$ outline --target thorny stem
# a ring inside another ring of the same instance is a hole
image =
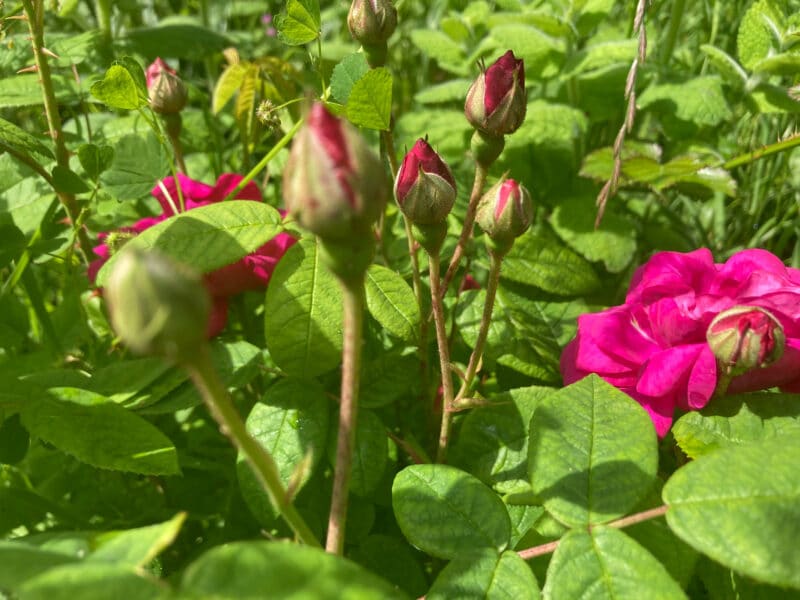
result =
[[[57,164],[62,167],[69,168],[69,154],[64,141],[60,116],[54,90],[50,68],[44,49],[44,29],[43,25],[44,9],[42,0],[23,0],[22,4],[27,19],[37,72],[39,73],[47,122],[50,136],[55,146],[55,152]],[[79,246],[86,260],[93,256],[92,244],[85,229],[79,226],[80,208],[74,195],[66,192],[55,192],[66,212],[72,225],[76,230]]]
[[[357,417],[364,305],[365,305],[364,276],[355,281],[340,280],[343,291],[344,310],[343,337],[343,358],[338,436],[332,496],[325,551],[341,556],[343,552],[348,503],[348,496],[352,467],[352,457],[354,452]]]
[[[475,346],[471,354],[462,386],[456,398],[456,402],[463,398],[469,391],[481,360],[490,324],[497,290],[499,283],[503,254],[491,249],[490,254],[490,265],[489,278],[487,283],[485,303],[479,330]]]
[[[462,231],[449,265],[441,287],[441,294],[444,295],[458,268],[459,263],[463,255],[465,246],[472,233],[473,226],[476,214],[477,205],[487,178],[488,171],[488,167],[476,162],[476,167],[475,176]]]
[[[243,453],[273,505],[294,532],[298,539],[309,546],[320,547],[320,543],[292,504],[280,479],[277,466],[272,456],[247,431],[244,423],[235,408],[227,390],[221,381],[211,360],[208,346],[204,345],[192,359],[192,362],[185,365],[193,382],[200,392],[212,415],[219,425],[221,430],[239,451]]]
[[[658,507],[630,515],[608,523],[604,526],[616,528],[624,528],[645,521],[663,516],[669,509],[668,505],[663,505]],[[550,553],[555,551],[559,544],[560,540],[556,540],[551,542],[523,550],[518,552],[518,555],[525,560]],[[591,525],[588,530],[591,531]]]
[[[454,394],[450,363],[449,348],[442,299],[440,273],[440,255],[436,254],[429,254],[431,299],[437,339],[443,393],[442,400],[442,414],[436,461],[438,463],[443,463],[446,457],[452,418]]]

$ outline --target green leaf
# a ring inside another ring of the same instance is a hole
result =
[[[303,239],[288,250],[277,266],[271,278],[265,301],[265,330],[266,344],[271,356],[277,365],[289,375],[307,379],[332,370],[340,363],[342,346],[342,293],[337,280],[321,262],[316,241]]]
[[[105,191],[117,200],[134,200],[150,194],[155,184],[169,172],[169,164],[166,152],[153,133],[149,133],[143,136],[132,134],[125,135],[116,142],[113,159],[110,169],[101,174],[101,181]]]
[[[132,568],[123,566],[84,563],[63,565],[53,568],[26,582],[18,589],[18,596],[27,600],[74,600],[78,598],[82,600],[106,600],[111,597],[120,598],[127,600],[149,600],[162,597],[163,589],[154,579],[143,577]]]
[[[503,52],[509,48],[513,48],[516,56],[524,60],[526,76],[532,80],[548,78],[557,75],[563,61],[564,49],[563,41],[546,34],[536,27],[515,23],[516,24],[500,25],[495,27],[490,31],[491,38],[495,41],[497,50]]]
[[[362,497],[370,495],[382,480],[389,460],[388,451],[388,440],[385,427],[379,417],[372,410],[360,410],[356,426],[356,437],[353,455],[350,488],[351,493]],[[329,440],[328,453],[331,463],[335,464],[337,437],[336,433],[338,422],[334,422]]]
[[[17,74],[17,75],[0,78],[0,108],[32,106],[44,104],[39,74]],[[59,102],[69,103],[79,101],[82,95],[79,84],[75,80],[71,73],[69,76],[63,75],[53,75],[52,79],[55,96]]]
[[[129,530],[103,533],[94,540],[98,547],[87,559],[87,563],[107,563],[121,566],[136,567],[146,567],[153,559],[174,542],[186,518],[186,513],[179,513],[171,520],[161,523]]]
[[[295,482],[295,491],[299,491],[309,479],[325,450],[329,426],[330,401],[324,389],[316,381],[287,378],[280,381],[268,389],[261,401],[254,405],[246,420],[247,430],[275,459],[281,481],[286,485],[290,482],[298,466],[307,458],[306,471]],[[260,522],[266,522],[276,516],[274,509],[244,457],[240,454],[236,469],[243,497]]]
[[[790,52],[787,52],[767,57],[757,63],[754,67],[754,71],[764,73],[775,75],[793,76],[800,71],[800,54]]]
[[[657,441],[654,427],[646,411],[632,399],[595,375],[591,375],[551,395],[536,410],[531,423],[528,466],[533,490],[553,516],[569,526],[578,527],[610,521],[623,516],[645,497],[655,484],[658,464]]]
[[[452,458],[454,465],[468,471],[501,493],[509,493],[528,485],[528,429],[531,418],[540,401],[554,391],[550,388],[531,386],[491,396],[489,405],[468,413],[462,423],[459,437],[452,449]]]
[[[650,86],[639,96],[637,104],[642,109],[651,109],[656,112],[662,112],[674,116],[678,119],[701,126],[715,126],[731,118],[732,114],[724,95],[720,76],[700,76],[681,83],[658,84]]]
[[[97,145],[89,143],[80,146],[77,152],[80,163],[86,174],[91,180],[96,181],[102,173],[109,169],[113,162],[115,153],[113,147],[105,145]]]
[[[510,280],[539,288],[547,292],[561,296],[575,296],[587,294],[599,288],[601,283],[590,263],[569,249],[550,235],[544,235],[538,230],[530,230],[518,239],[504,260],[502,270],[502,276]]]
[[[359,405],[368,408],[373,408],[388,405],[406,394],[410,395],[415,393],[414,389],[418,382],[408,374],[419,368],[419,362],[415,355],[403,354],[399,350],[378,352],[373,356],[363,356],[359,392]]]
[[[630,264],[636,251],[636,231],[634,223],[625,218],[607,211],[599,228],[595,229],[594,225],[596,208],[594,198],[587,196],[575,196],[560,201],[551,215],[550,222],[558,236],[574,250],[592,262],[602,262],[610,273],[620,273]]]
[[[98,100],[111,108],[127,110],[134,110],[146,106],[148,102],[147,97],[140,88],[138,84],[138,76],[129,63],[114,63],[106,72],[103,78],[92,85],[89,92]],[[138,72],[143,71],[139,65]]]
[[[13,413],[5,418],[0,424],[0,464],[9,465],[13,465],[21,461],[27,453],[30,443],[30,437],[28,432],[21,423],[19,413]]]
[[[235,63],[227,66],[224,71],[220,74],[215,86],[212,97],[212,112],[215,114],[219,113],[235,94],[239,91],[250,68],[250,64]]]
[[[79,558],[63,553],[39,548],[20,541],[0,541],[0,589],[13,590],[25,581],[59,565],[75,562]]]
[[[524,560],[516,552],[509,550],[500,554],[496,550],[485,548],[473,553],[466,553],[457,557],[440,572],[426,596],[428,600],[474,599],[497,600],[538,600],[541,596],[535,576]]]
[[[415,94],[414,100],[421,104],[432,104],[456,102],[463,102],[472,83],[472,79],[454,79],[443,83],[427,86]]]
[[[541,518],[546,517],[546,513],[543,507],[526,504],[506,504],[506,508],[508,512],[512,527],[512,531],[510,547],[515,548]],[[529,493],[529,489],[522,493]]]
[[[48,396],[39,398],[23,405],[21,412],[23,423],[31,434],[74,456],[79,460],[96,467],[153,475],[169,475],[179,473],[176,449],[170,440],[158,429],[142,418],[99,395],[75,388],[51,388]]]
[[[186,379],[185,373],[179,369],[174,368],[165,375],[146,387],[136,386],[134,395],[128,395],[125,402],[126,406],[134,408],[141,414],[163,414],[194,407],[203,402],[195,386],[188,382],[178,385]],[[259,373],[259,369],[263,364],[262,351],[257,347],[243,340],[224,343],[217,340],[211,343],[211,360],[224,385],[231,391],[243,388]]]
[[[217,546],[204,554],[187,568],[183,577],[180,590],[184,597],[223,598],[268,598],[276,600],[295,598],[321,599],[326,598],[351,598],[355,600],[393,600],[407,597],[387,583],[349,560],[326,553],[322,550],[290,543],[261,542],[238,542]]]
[[[720,448],[760,441],[784,435],[800,433],[800,396],[791,394],[781,394],[762,392],[717,398],[700,411],[690,411],[676,421],[671,430],[680,448],[691,458],[697,458]]]
[[[469,75],[471,70],[467,63],[466,56],[461,45],[456,42],[444,33],[435,29],[414,29],[410,35],[412,43],[432,59],[437,61],[444,70],[460,75]]]
[[[447,161],[457,161],[463,159],[464,149],[469,146],[468,137],[474,131],[464,117],[463,110],[439,109],[428,108],[417,112],[410,111],[403,114],[397,121],[395,129],[396,143],[397,148],[411,148],[421,135],[427,135],[429,144]]]
[[[16,125],[4,119],[0,118],[0,150],[10,151],[35,160],[31,155],[38,154],[47,158],[54,158],[52,151],[39,140]]]
[[[753,69],[757,63],[768,56],[773,45],[773,30],[778,31],[783,24],[785,18],[773,0],[757,0],[751,4],[745,13],[740,23],[737,38],[737,50],[741,64],[747,69]]]
[[[636,40],[624,39],[626,40],[612,40],[588,44],[584,49],[571,53],[566,62],[562,75],[564,79],[595,71],[599,71],[615,65],[623,65],[627,68],[636,56],[638,43]]]
[[[331,75],[331,79],[330,84],[333,97],[342,104],[346,104],[350,95],[353,86],[370,70],[363,52],[346,55],[335,67]]]
[[[381,576],[398,588],[405,591],[414,598],[422,597],[428,589],[429,585],[425,572],[418,558],[419,553],[401,538],[378,534],[366,537],[351,553],[351,558],[365,567],[371,572]]]
[[[701,44],[700,49],[706,56],[708,60],[726,81],[740,88],[747,82],[748,77],[747,73],[738,63],[734,58],[721,49],[709,44]]]
[[[673,474],[664,487],[663,500],[670,506],[666,516],[668,525],[684,541],[721,564],[761,581],[776,585],[800,588],[800,546],[796,543],[800,532],[800,472],[796,469],[800,458],[800,438],[795,434],[765,440],[761,443],[723,448],[686,465]]]
[[[406,467],[395,478],[392,491],[392,502],[397,522],[407,539],[428,554],[441,558],[450,559],[460,555],[467,549],[492,548],[500,552],[507,547],[511,532],[510,521],[502,501],[498,496],[472,475],[450,466],[437,464],[425,464]]]
[[[80,177],[68,168],[60,165],[54,165],[52,172],[52,178],[55,191],[72,194],[77,194],[87,192],[91,189]]]
[[[417,339],[421,316],[414,292],[402,277],[394,271],[378,265],[371,265],[368,270],[366,280],[366,301],[369,312],[388,332],[407,342],[412,342]]]
[[[275,17],[274,24],[277,30],[279,39],[287,45],[303,45],[318,38],[320,31],[320,10],[318,0],[287,0],[285,11]]]
[[[642,598],[650,600],[672,600],[686,597],[684,593],[659,562],[636,542],[618,530],[602,526],[595,526],[589,532],[574,530],[567,533],[561,540],[550,562],[543,591],[546,598],[581,598],[587,600]]]
[[[147,229],[127,243],[132,247],[147,249],[154,248],[163,254],[187,264],[205,274],[237,261],[258,248],[282,231],[280,212],[264,203],[244,200],[231,200],[202,206],[169,218]],[[103,266],[97,276],[97,285],[104,285],[120,253],[112,256]]]
[[[153,58],[157,56],[183,58],[193,60],[209,57],[220,52],[227,47],[233,44],[231,39],[217,32],[202,26],[196,17],[178,16],[173,16],[160,19],[157,26],[130,30],[125,37],[135,52]]]
[[[357,126],[371,129],[388,130],[390,125],[392,97],[392,74],[385,66],[368,70],[352,87],[346,105],[346,114],[348,119]]]

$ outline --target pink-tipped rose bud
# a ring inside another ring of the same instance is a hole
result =
[[[324,239],[345,240],[356,234],[367,234],[383,210],[389,192],[382,163],[353,126],[329,113],[322,103],[314,103],[306,119],[306,124],[295,137],[283,175],[283,196],[287,210],[306,229]]]
[[[753,369],[764,367],[775,362],[782,356],[785,345],[785,336],[782,326],[775,316],[763,308],[752,306],[737,306],[717,314],[707,330],[707,341],[721,368],[734,375],[742,374]]]
[[[485,193],[481,199],[477,208],[476,221],[492,240],[509,244],[517,237],[523,234],[531,224],[533,216],[533,205],[531,197],[526,188],[512,179],[501,179]]]
[[[477,78],[468,91],[465,106],[465,114],[468,120],[476,129],[497,137],[512,133],[518,129],[524,120],[527,106],[525,86],[524,64],[522,59],[516,59],[513,52],[509,50]]]
[[[401,210],[413,224],[428,225],[442,222],[447,216],[452,208],[456,197],[456,183],[448,167],[441,158],[425,140],[420,138],[405,157],[399,170],[395,184],[395,195]]]
[[[122,341],[136,353],[160,355],[179,362],[190,358],[205,341],[211,304],[209,295],[199,275],[188,267],[154,251],[124,248],[120,254],[108,279],[105,292],[113,327]]]
[[[146,70],[146,81],[149,94],[149,103],[153,111],[157,113],[167,115],[179,113],[186,106],[188,95],[187,89],[175,70],[170,68],[161,58],[157,58]]]
[[[397,11],[390,0],[353,0],[348,13],[348,26],[353,38],[363,45],[372,45],[385,43],[393,33],[397,24]]]

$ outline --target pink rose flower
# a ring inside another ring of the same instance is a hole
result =
[[[766,367],[753,369],[733,378],[727,392],[738,393],[776,387],[789,392],[800,392],[800,270],[786,267],[774,254],[758,249],[740,251],[723,264],[715,264],[709,249],[700,249],[689,253],[663,252],[656,254],[634,274],[625,303],[598,313],[579,316],[577,336],[566,347],[561,358],[561,371],[565,384],[570,384],[594,372],[639,402],[649,413],[660,436],[665,435],[671,426],[675,409],[696,410],[706,405],[715,391],[718,375],[716,360],[705,338],[709,325],[719,313],[738,305],[765,308],[781,323],[785,337],[785,349],[780,359]]]
[[[220,334],[226,323],[229,297],[246,291],[266,288],[277,262],[296,240],[285,233],[281,233],[239,261],[207,274],[204,279],[213,302],[208,328],[208,338]],[[171,177],[166,177],[151,192],[163,209],[160,215],[141,219],[128,227],[124,227],[113,234],[105,232],[99,234],[98,238],[102,243],[93,249],[98,258],[89,265],[87,275],[93,284],[98,271],[110,257],[111,251],[107,242],[110,235],[133,236],[174,215],[178,197],[175,180]],[[239,174],[226,173],[220,176],[214,186],[205,185],[179,173],[178,178],[182,190],[187,211],[199,207],[222,201],[238,184],[242,178]],[[250,181],[234,198],[241,200],[264,201],[256,185]]]

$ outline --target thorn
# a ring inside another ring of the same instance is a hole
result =
[[[20,20],[27,21],[27,15],[23,14],[19,15],[12,15],[4,17],[4,20]]]
[[[41,51],[46,55],[57,60],[60,60],[60,57],[56,54],[47,48],[45,47],[41,47]]]
[[[38,72],[38,66],[36,65],[31,65],[31,66],[20,69],[15,73],[19,74],[26,73]]]

